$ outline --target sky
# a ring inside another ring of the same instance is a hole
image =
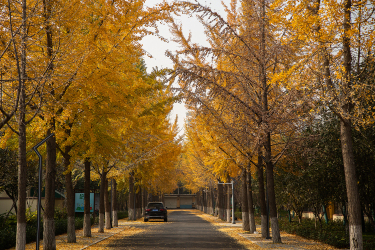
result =
[[[178,45],[170,40],[172,36],[169,31],[169,27],[165,25],[159,25],[158,27],[161,35],[169,41],[168,43],[162,41],[155,36],[148,36],[142,40],[144,50],[149,54],[152,55],[152,58],[146,56],[144,57],[149,73],[154,67],[163,68],[172,68],[173,64],[169,58],[164,55],[167,50],[173,52],[178,49]],[[195,16],[191,17],[185,16],[176,17],[178,23],[181,23],[185,34],[191,33],[193,42],[203,45],[208,45],[204,32],[203,26],[200,23]],[[183,135],[184,122],[186,115],[186,110],[183,103],[175,103],[170,119],[173,121],[178,114],[178,123],[180,131],[179,135]],[[219,13],[225,18],[225,12],[220,0],[196,0],[201,4],[209,7]],[[151,7],[156,4],[162,2],[162,0],[146,0],[145,5]],[[222,0],[228,6],[231,0]],[[169,0],[166,2],[173,2],[173,0]]]

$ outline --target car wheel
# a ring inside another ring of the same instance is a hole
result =
[[[146,218],[144,218],[144,222],[147,222],[149,220]]]
[[[164,222],[167,222],[167,217],[165,217],[164,220]]]

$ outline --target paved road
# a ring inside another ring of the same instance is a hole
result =
[[[145,232],[121,239],[107,246],[108,249],[175,249],[246,249],[241,245],[237,244],[235,240],[220,231],[217,231],[213,225],[197,216],[192,211],[186,210],[168,210],[168,223],[160,223],[161,220],[152,220],[146,223],[133,224],[132,226],[146,229]]]

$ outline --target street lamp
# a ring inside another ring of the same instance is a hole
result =
[[[35,151],[39,158],[39,177],[38,182],[39,180],[38,187],[38,197],[37,216],[37,232],[36,249],[39,250],[39,246],[40,232],[39,234],[40,228],[40,218],[41,200],[41,192],[42,174],[42,157],[38,151],[37,149],[51,137],[54,136],[54,133],[52,133],[49,135],[43,140],[33,147],[34,152]]]
[[[228,185],[232,185],[232,224],[236,224],[235,222],[234,211],[235,207],[234,209],[234,187],[233,189],[234,185],[233,185],[234,183],[232,179],[231,183],[222,183],[218,182],[218,184]]]

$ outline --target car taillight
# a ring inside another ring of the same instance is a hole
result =
[[[151,209],[146,209],[147,212],[151,211]]]
[[[164,209],[160,209],[160,211],[164,211]]]

